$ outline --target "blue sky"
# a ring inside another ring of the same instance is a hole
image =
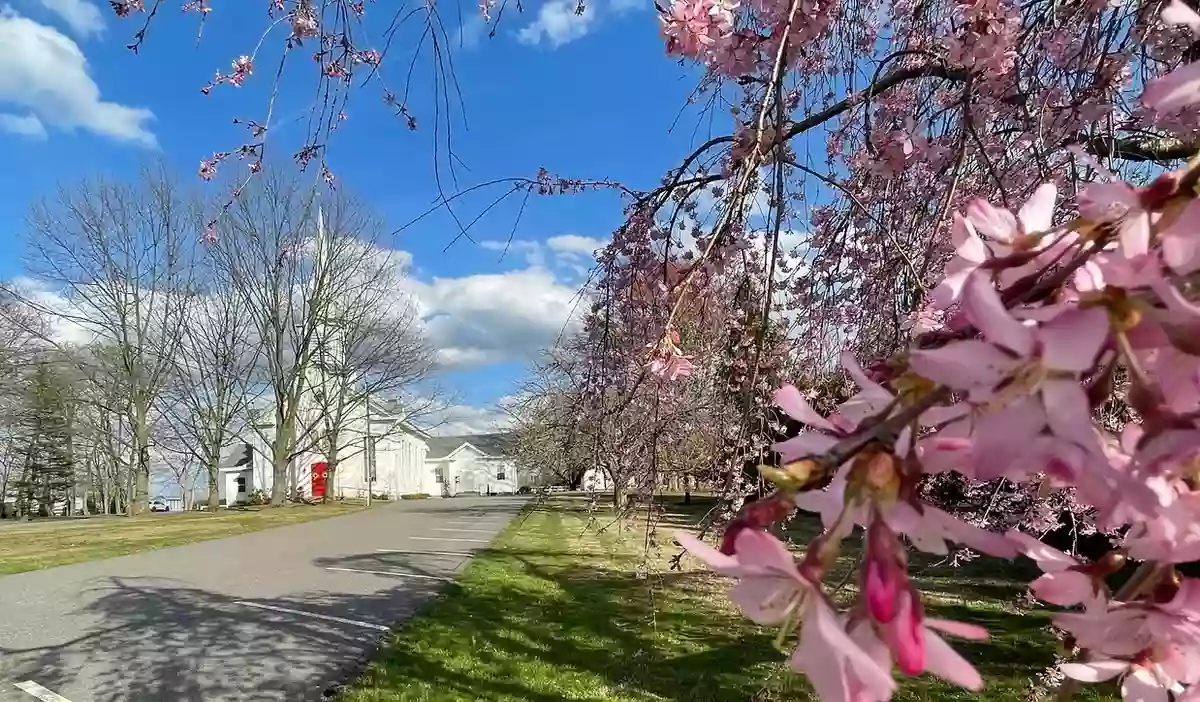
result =
[[[233,117],[262,121],[283,35],[281,28],[267,38],[245,87],[217,86],[208,97],[198,89],[239,55],[251,52],[266,26],[265,3],[215,0],[198,45],[196,15],[179,13],[179,0],[164,1],[138,57],[125,48],[145,15],[123,20],[86,0],[0,0],[0,138],[9,167],[0,172],[0,278],[21,275],[22,219],[30,201],[51,192],[56,184],[95,174],[130,178],[146,159],[161,158],[192,175],[200,159],[246,142],[242,128],[230,124]],[[710,131],[691,111],[671,130],[699,75],[665,56],[652,3],[647,0],[592,0],[584,17],[575,16],[573,1],[553,0],[516,13],[511,2],[494,38],[485,37],[473,2],[460,6],[440,5],[469,127],[453,122],[454,151],[466,166],[459,169],[460,187],[512,176],[533,177],[540,166],[568,177],[617,179],[637,188],[650,187]],[[530,199],[514,233],[518,198],[500,206],[471,230],[477,244],[463,239],[446,250],[456,230],[446,214],[432,215],[396,235],[390,245],[413,255],[413,276],[435,340],[456,369],[445,378],[462,399],[456,429],[486,428],[497,400],[514,390],[526,360],[560,331],[588,261],[591,240],[606,240],[621,220],[621,201],[611,192],[589,195]],[[397,227],[424,211],[436,197],[430,54],[426,50],[418,60],[410,105],[420,125],[413,133],[382,104],[379,87],[370,84],[353,94],[345,123],[329,146],[328,161],[341,182],[384,212]],[[308,48],[289,58],[270,136],[268,158],[286,159],[299,144],[315,92]],[[414,25],[396,33],[382,75],[397,92],[421,27]],[[382,34],[388,1],[367,4],[367,30]],[[469,218],[487,203],[482,193],[462,202]],[[520,240],[502,258],[495,241]]]

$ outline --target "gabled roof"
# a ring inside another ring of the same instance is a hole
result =
[[[431,459],[445,458],[456,451],[464,445],[468,444],[487,457],[500,457],[512,455],[513,434],[507,433],[489,433],[484,434],[433,437],[426,440],[429,448],[426,458]]]

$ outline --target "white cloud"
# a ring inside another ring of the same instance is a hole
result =
[[[646,0],[549,0],[539,9],[536,19],[518,32],[516,37],[524,44],[535,45],[544,42],[551,48],[556,48],[586,36],[604,21],[636,9],[653,7],[653,3]]]
[[[146,127],[154,117],[150,110],[102,100],[99,88],[90,75],[86,58],[75,41],[55,29],[16,14],[10,7],[0,8],[0,99],[0,104],[14,105],[26,109],[44,125],[68,131],[81,129],[105,137],[145,147],[157,147],[156,138]]]
[[[429,418],[430,433],[441,436],[464,435],[502,431],[511,427],[513,423],[513,417],[503,409],[504,398],[500,398],[496,407],[481,407],[469,405],[453,405]]]
[[[55,344],[83,346],[92,343],[98,335],[86,325],[79,312],[79,308],[64,296],[50,288],[45,282],[24,276],[19,276],[11,280],[12,287],[35,308],[50,313],[46,320],[49,327],[44,331]]]
[[[94,4],[85,0],[40,0],[41,5],[51,12],[60,17],[70,28],[72,32],[84,38],[94,35],[104,34],[105,26],[104,20],[99,8]]]
[[[596,0],[585,4],[583,12],[579,13],[579,2],[575,0],[551,0],[542,5],[535,20],[518,32],[518,39],[524,44],[535,45],[544,40],[551,48],[555,48],[585,36],[589,33],[596,18],[596,12],[593,5]]]
[[[564,257],[571,258],[582,256],[591,257],[599,249],[607,245],[608,241],[575,234],[567,234],[549,238],[546,242],[547,247]]]
[[[47,133],[45,127],[36,115],[30,114],[25,116],[4,113],[0,113],[0,131],[36,139],[47,139]]]
[[[407,279],[405,285],[416,301],[421,318],[444,367],[465,368],[496,363],[531,359],[540,351],[553,345],[564,331],[574,324],[585,305],[580,305],[576,290],[561,283],[551,272],[539,267],[532,267],[517,271],[452,278],[435,278],[429,282]]]

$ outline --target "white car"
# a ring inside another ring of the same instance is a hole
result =
[[[160,498],[156,498],[150,502],[149,507],[151,512],[168,512],[170,509],[166,501]]]

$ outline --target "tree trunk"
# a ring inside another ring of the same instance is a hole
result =
[[[336,456],[331,460],[327,460],[325,480],[325,489],[321,499],[322,503],[327,503],[331,489],[333,478],[339,466],[339,463]]]
[[[150,473],[149,430],[147,418],[148,412],[139,407],[135,411],[134,421],[135,449],[135,470],[132,500],[129,506],[129,513],[133,515],[140,514],[148,510],[149,504]]]
[[[218,478],[217,461],[210,461],[206,467],[207,471],[207,481],[209,492],[207,502],[207,508],[209,512],[214,513],[218,511],[219,505]]]
[[[282,432],[277,432],[272,443],[272,477],[271,504],[276,506],[283,505],[286,501],[287,496],[288,464],[288,447]]]
[[[623,485],[614,481],[613,490],[613,504],[616,509],[621,509],[625,506],[626,498],[626,493]]]
[[[325,490],[322,499],[322,503],[327,503],[335,474],[339,465],[338,456],[338,444],[340,432],[336,429],[327,429],[325,458],[326,462]],[[368,466],[366,453],[364,450],[364,478],[367,477]]]

